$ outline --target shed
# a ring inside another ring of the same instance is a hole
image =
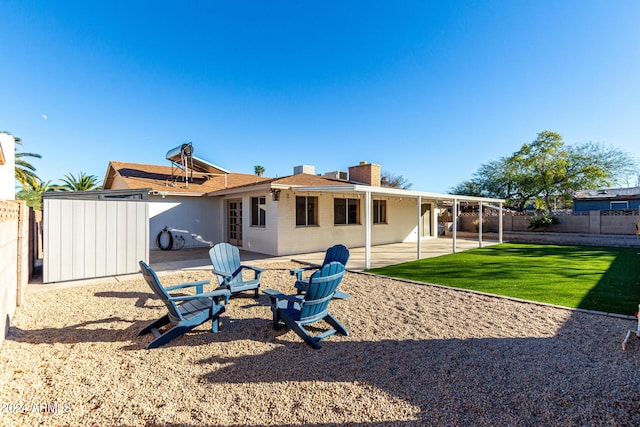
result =
[[[148,188],[134,190],[118,190],[75,192],[55,192],[43,193],[43,240],[44,248],[43,271],[43,282],[48,283],[135,273],[139,271],[138,261],[143,260],[148,261],[149,253]]]

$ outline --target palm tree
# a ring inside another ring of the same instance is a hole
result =
[[[51,181],[44,182],[40,180],[30,180],[28,183],[28,189],[23,189],[16,194],[16,198],[19,200],[25,200],[28,206],[36,210],[42,210],[42,193],[46,192],[57,191],[59,186],[51,185]]]
[[[62,191],[85,191],[98,190],[102,188],[102,184],[98,182],[98,178],[94,175],[90,175],[80,172],[77,178],[72,174],[65,175],[64,179],[60,180],[64,183],[58,187]]]
[[[18,147],[23,144],[20,138],[14,136],[15,142],[15,178],[22,186],[24,191],[28,191],[31,182],[35,182],[40,181],[39,177],[35,174],[36,168],[25,159],[26,157],[41,158],[41,155],[34,153],[24,153],[18,151]],[[0,133],[6,133],[12,135],[8,132],[4,131],[0,131]]]
[[[260,177],[264,174],[265,170],[265,168],[264,167],[260,165],[256,165],[255,167],[254,165],[254,170],[256,175]]]

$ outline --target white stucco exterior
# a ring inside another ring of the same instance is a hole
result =
[[[503,200],[450,195],[384,188],[345,183],[345,186],[301,187],[266,184],[228,189],[206,194],[195,194],[151,192],[149,212],[150,224],[150,246],[152,250],[159,249],[156,243],[157,236],[166,227],[171,231],[174,237],[183,236],[185,248],[210,247],[219,242],[229,242],[245,250],[270,255],[282,256],[322,251],[338,242],[349,247],[367,247],[365,257],[370,260],[370,246],[402,242],[416,242],[419,257],[420,240],[438,238],[437,212],[444,206],[453,206],[453,217],[457,216],[456,206],[461,200],[502,204]],[[317,224],[302,226],[296,224],[296,196],[317,197]],[[335,202],[337,198],[359,200],[359,216],[356,224],[335,224]],[[252,225],[252,201],[253,197],[264,197],[265,225]],[[372,211],[375,201],[384,201],[386,206],[386,221],[373,224]],[[235,238],[230,234],[229,205],[236,207],[236,218],[242,217],[241,228],[234,226]],[[454,229],[452,251],[455,252],[456,242]],[[273,196],[273,192],[279,192],[279,198]]]
[[[0,163],[0,200],[15,200],[15,141],[14,137],[5,133],[0,133],[0,148],[2,151],[0,154],[0,159],[4,159]]]
[[[221,203],[219,199],[204,197],[187,197],[173,196],[167,197],[151,196],[149,200],[149,246],[151,250],[157,250],[156,239],[159,233],[166,227],[171,231],[174,236],[180,236],[184,238],[185,248],[202,247],[209,247],[222,240],[220,223],[222,223],[221,211],[220,207]]]
[[[278,243],[279,228],[278,214],[280,201],[273,201],[271,196],[268,192],[262,191],[256,191],[242,196],[243,208],[243,231],[242,248],[254,252],[274,255],[278,255]],[[264,227],[251,225],[251,198],[265,196],[266,219],[266,223]],[[233,197],[227,197],[226,200],[233,199]],[[225,225],[227,220],[225,213]]]
[[[283,191],[277,209],[279,233],[277,233],[278,243],[278,250],[277,255],[286,255],[309,252],[322,251],[335,244],[341,243],[349,247],[361,247],[365,245],[365,201],[362,195],[341,192]],[[416,199],[405,198],[392,196],[373,196],[371,200],[386,200],[387,223],[372,224],[371,244],[376,245],[417,240],[417,210]],[[305,195],[318,197],[319,211],[318,226],[296,226],[295,195]],[[360,197],[360,224],[338,225],[334,224],[334,198],[357,198]],[[431,218],[434,218],[432,207]]]
[[[349,247],[360,247],[365,245],[365,203],[362,195],[346,192],[328,192],[298,191],[294,189],[283,189],[278,200],[274,200],[269,190],[264,189],[220,196],[215,196],[208,198],[217,201],[214,207],[210,207],[209,216],[212,223],[217,223],[211,233],[214,244],[220,241],[228,241],[227,230],[228,218],[226,204],[232,200],[242,200],[242,241],[238,246],[249,251],[275,255],[287,255],[325,250],[336,243],[342,243]],[[382,244],[417,240],[417,226],[418,220],[417,199],[383,195],[371,197],[375,200],[385,200],[387,212],[387,223],[372,224],[372,245]],[[334,198],[357,198],[360,197],[360,224],[338,225],[334,224]],[[318,198],[318,225],[308,226],[296,226],[296,196],[312,196]],[[251,201],[252,197],[265,197],[266,219],[266,226],[251,226]],[[435,238],[437,221],[432,203],[430,205],[431,233],[421,238]],[[188,212],[189,207],[181,208],[169,205],[164,210],[165,214]],[[167,224],[158,223],[151,226],[153,237]],[[149,212],[154,212],[158,208],[151,208]],[[194,223],[193,230],[198,229]],[[172,201],[176,199],[167,197]]]

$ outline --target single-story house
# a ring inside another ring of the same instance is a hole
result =
[[[453,208],[455,214],[459,202],[476,202],[482,207],[501,209],[503,200],[477,197],[451,195],[381,187],[381,165],[364,162],[348,168],[348,172],[330,172],[320,177],[312,166],[296,166],[292,175],[278,178],[266,178],[251,174],[235,173],[200,159],[184,162],[184,156],[181,162],[172,161],[170,166],[139,164],[110,161],[104,181],[104,190],[149,189],[149,236],[151,249],[156,249],[163,230],[167,229],[180,238],[184,247],[210,246],[219,242],[227,242],[249,251],[279,256],[321,251],[336,243],[342,243],[349,247],[365,247],[366,263],[368,268],[371,245],[413,241],[418,242],[418,254],[421,239],[437,238],[437,212],[443,208]],[[455,226],[453,248],[455,252]]]
[[[630,188],[602,189],[592,190],[586,190],[576,191],[573,196],[573,208],[574,212],[580,212],[596,210],[638,210],[640,206],[640,187],[632,187]]]
[[[15,200],[15,140],[13,136],[5,133],[0,133],[0,200]]]

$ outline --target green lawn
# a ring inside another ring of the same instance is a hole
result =
[[[372,273],[466,289],[577,308],[630,315],[636,311],[640,302],[640,248],[627,248],[518,244],[509,243],[369,270]]]

